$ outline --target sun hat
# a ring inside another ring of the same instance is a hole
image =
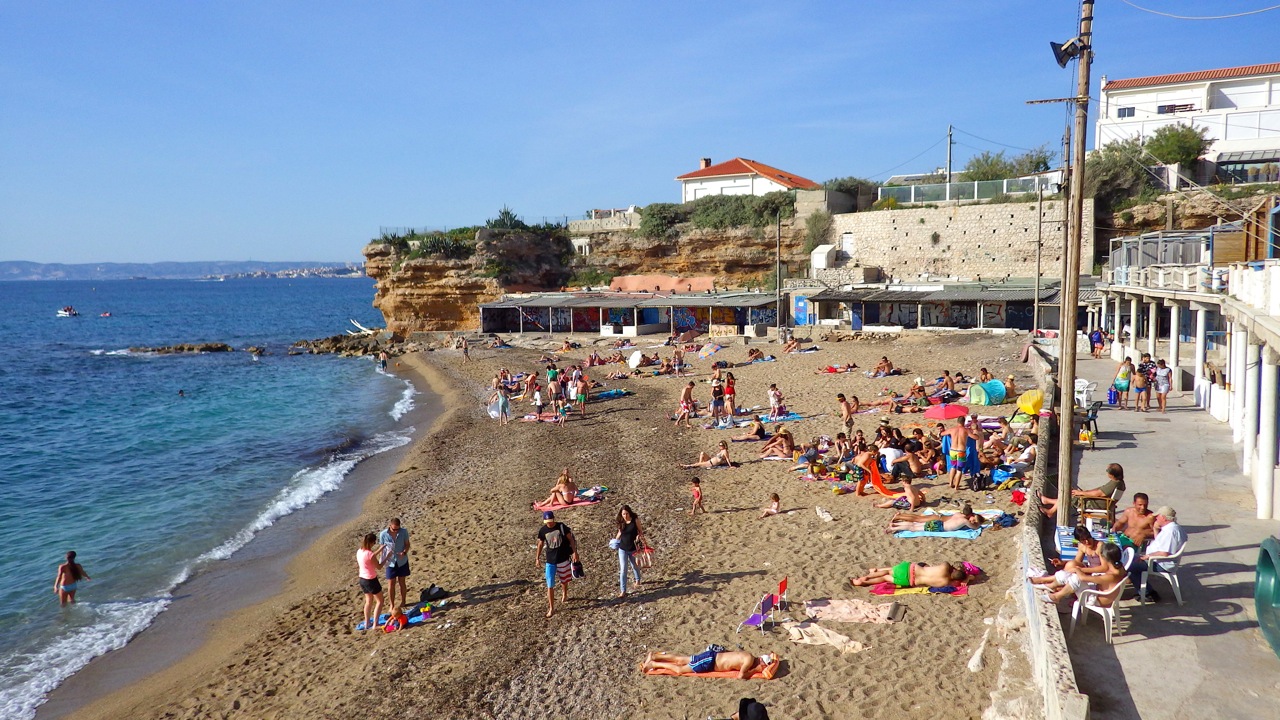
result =
[[[890,425],[890,421],[891,422],[889,418],[883,418],[879,421],[881,425]]]
[[[550,520],[555,519],[555,514],[551,511],[543,511],[542,516],[543,520]]]
[[[1162,506],[1155,511],[1155,515],[1162,516],[1171,521],[1176,521],[1176,512],[1171,506]]]

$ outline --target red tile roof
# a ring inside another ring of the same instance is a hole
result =
[[[679,176],[676,180],[685,180],[726,176],[757,174],[790,189],[819,189],[821,185],[813,181],[752,160],[741,158],[734,159]]]
[[[1219,80],[1265,74],[1280,73],[1280,63],[1263,64],[1212,70],[1123,79],[1108,82],[1102,87],[1107,91],[1157,85],[1181,83],[1209,80]]]

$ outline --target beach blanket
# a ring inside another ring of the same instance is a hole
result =
[[[934,595],[953,595],[960,596],[968,594],[968,585],[950,586],[946,588],[936,588],[914,587],[901,588],[897,587],[891,582],[884,582],[871,587],[869,592],[879,595],[902,595],[911,594]]]
[[[982,532],[981,528],[963,528],[958,530],[929,532],[930,531],[910,531],[906,530],[894,532],[894,536],[900,538],[913,538],[924,537],[943,538],[976,539]]]
[[[814,622],[806,621],[802,622],[786,621],[780,624],[787,632],[791,641],[800,644],[823,645],[829,645],[840,650],[842,654],[857,653],[870,648],[841,634],[820,626]]]
[[[524,422],[554,422],[558,417],[556,413],[545,412],[540,415],[533,413],[529,413],[521,417],[520,420]]]
[[[610,389],[597,394],[594,399],[601,400],[613,399],[626,396],[632,394],[631,391],[624,389]]]
[[[537,511],[558,510],[597,504],[602,499],[608,488],[601,486],[596,486],[587,490],[579,492],[576,496],[574,502],[569,504],[565,504],[556,502],[546,503],[533,503],[533,509]]]
[[[772,419],[766,415],[762,417],[762,420],[769,423],[796,422],[806,419],[805,417],[793,411]]]
[[[747,364],[752,364],[764,362],[775,362],[777,357],[771,356],[766,356],[766,357],[748,362]]]
[[[406,621],[405,627],[413,626],[421,624],[432,617],[432,613],[441,610],[448,604],[448,600],[439,600],[432,602],[418,603],[403,611]],[[376,627],[384,626],[390,617],[390,613],[383,613],[376,620]],[[362,631],[366,629],[366,623],[362,621],[355,626],[356,631]]]
[[[817,599],[804,602],[804,613],[814,620],[837,622],[886,624],[890,623],[889,615],[893,607],[892,603],[879,604],[859,599]]]
[[[738,678],[740,674],[736,671],[717,671],[701,673],[685,672],[676,672],[660,668],[653,668],[643,671],[648,675],[658,675],[688,677],[719,678]],[[763,666],[759,665],[753,670],[747,679],[759,679],[770,680],[774,678],[780,666],[781,658],[774,656],[769,664]]]

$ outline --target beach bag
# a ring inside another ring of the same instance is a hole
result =
[[[581,579],[585,578],[585,573],[583,565],[580,561],[574,561],[571,565],[571,574],[573,579]]]
[[[998,465],[992,472],[992,483],[999,485],[1013,478],[1018,470],[1010,465]]]
[[[650,546],[646,544],[640,544],[633,556],[636,563],[637,567],[644,569],[649,569],[653,567],[655,558],[655,550]]]
[[[1107,395],[1107,402],[1109,406],[1114,406],[1118,404],[1119,393],[1113,384],[1108,390]]]

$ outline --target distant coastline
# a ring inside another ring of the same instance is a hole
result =
[[[85,263],[73,264],[18,261],[0,261],[0,281],[99,280],[172,280],[176,279],[207,280],[317,277],[332,278],[363,278],[365,274],[363,262],[284,261],[278,262],[252,261],[210,261],[135,263]]]

